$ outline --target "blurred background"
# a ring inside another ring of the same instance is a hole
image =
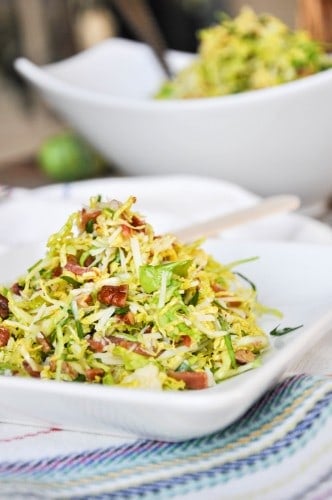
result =
[[[19,56],[25,56],[38,64],[45,64],[61,60],[79,52],[107,38],[116,36],[136,38],[115,7],[117,3],[110,0],[0,0],[0,183],[12,183],[11,176],[15,175],[16,185],[33,185],[46,182],[45,175],[37,171],[36,156],[44,140],[65,128],[66,124],[57,118],[24,83],[13,70],[13,60]],[[278,16],[291,26],[308,23],[308,19],[301,18],[301,3],[318,2],[318,0],[248,0],[244,2],[240,0],[151,0],[149,3],[169,47],[175,49],[194,52],[197,44],[196,35],[197,30],[214,22],[218,13],[222,11],[235,16],[243,5],[252,6],[257,12],[269,12]]]

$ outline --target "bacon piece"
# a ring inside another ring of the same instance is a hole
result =
[[[106,305],[113,305],[119,307],[124,307],[126,303],[128,292],[128,285],[124,284],[124,285],[113,286],[111,285],[106,285],[101,288],[97,295],[98,300],[102,303]]]
[[[40,378],[40,372],[33,369],[30,365],[25,359],[22,364],[27,373],[31,376],[35,378]]]
[[[146,225],[143,223],[145,222],[140,219],[140,218],[135,215],[133,215],[131,220],[131,224],[135,227]]]
[[[21,290],[23,290],[23,286],[19,285],[17,282],[13,284],[10,289],[13,293],[17,295],[21,295]]]
[[[183,371],[184,372],[168,371],[168,375],[174,379],[184,381],[187,389],[195,389],[195,390],[207,388],[208,386],[208,378],[206,372]]]
[[[213,283],[212,282],[211,287],[215,293],[221,292],[222,291],[226,289],[222,287],[222,286],[217,283]]]
[[[51,348],[51,345],[45,336],[41,331],[37,336],[36,339],[37,341],[41,346],[43,352],[46,353],[50,352]]]
[[[128,226],[124,224],[122,224],[121,227],[123,236],[126,238],[130,238],[132,234],[132,229]]]
[[[182,344],[188,347],[190,347],[192,342],[192,340],[190,336],[189,335],[185,335],[183,336],[182,337]]]
[[[101,377],[104,375],[105,371],[101,368],[92,368],[87,370],[86,369],[85,376],[86,374],[86,379],[90,382],[94,381],[96,378],[97,377]]]
[[[6,297],[1,294],[0,295],[0,317],[3,319],[7,319],[9,315],[10,311],[9,312],[8,300]]]
[[[10,333],[8,329],[6,327],[0,326],[0,347],[5,347],[8,343],[10,337]]]
[[[227,299],[226,301],[228,306],[232,307],[236,307],[234,308],[241,306],[241,303],[243,303],[239,300],[231,300],[233,299],[229,300]]]
[[[89,267],[93,262],[95,260],[93,256],[89,255],[89,257],[88,255],[84,262],[84,266],[87,267]]]
[[[133,215],[131,221],[131,225],[135,227],[136,231],[140,232],[144,232],[146,228],[145,223],[144,221],[135,215]]]
[[[101,214],[101,210],[95,209],[97,210],[86,210],[84,207],[81,212],[81,227],[84,231],[87,223],[91,220],[95,221],[100,214]]]
[[[238,363],[242,365],[245,364],[246,364],[255,360],[255,354],[250,351],[243,349],[242,349],[235,352],[235,358]]]
[[[80,266],[77,262],[77,260],[75,256],[73,255],[67,255],[67,262],[64,268],[71,272],[72,272],[77,275],[82,275],[87,272],[89,271],[89,269],[85,267]]]
[[[53,277],[57,277],[61,276],[61,275],[63,271],[61,266],[59,264],[57,267],[53,269],[52,274]]]
[[[139,343],[114,336],[109,336],[108,339],[114,344],[118,345],[123,348],[134,352],[141,355],[150,357],[151,355],[152,357],[155,355],[146,351]]]

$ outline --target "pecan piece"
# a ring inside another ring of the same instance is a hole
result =
[[[241,349],[235,352],[235,358],[238,364],[239,363],[241,365],[246,364],[255,360],[255,355],[250,351],[243,349]]]
[[[9,312],[8,300],[6,297],[1,294],[0,295],[0,317],[3,319],[7,319],[9,315],[10,311]]]
[[[50,352],[51,348],[51,345],[45,336],[41,331],[36,337],[37,342],[41,345],[41,348],[44,353],[46,353]]]
[[[35,378],[40,378],[40,372],[33,369],[30,365],[25,359],[22,364],[27,373],[31,376]]]
[[[13,284],[10,289],[13,293],[17,295],[21,295],[21,291],[23,290],[23,286],[19,285],[20,284],[16,282],[16,283]]]
[[[88,338],[88,343],[91,350],[95,352],[103,352],[105,346],[109,344],[109,341],[105,338],[104,338],[100,340],[96,340],[92,338],[90,338],[89,340]]]
[[[187,389],[195,389],[195,390],[207,388],[208,386],[208,378],[206,372],[183,371],[184,372],[169,371],[168,374],[171,377],[177,380],[182,380],[185,384]]]
[[[68,375],[74,379],[77,377],[78,373],[71,365],[69,362],[63,361],[62,364],[61,368],[61,372],[67,375]]]
[[[114,286],[110,285],[106,285],[101,288],[97,295],[98,300],[102,303],[106,305],[113,305],[119,307],[124,307],[127,299],[128,291],[128,285],[123,285]]]
[[[153,357],[155,355],[146,351],[138,342],[128,340],[114,336],[109,336],[108,339],[114,344],[118,345],[123,348],[134,352],[143,356]]]
[[[98,377],[103,377],[105,372],[102,368],[93,368],[86,370],[86,372],[85,373],[87,381],[91,382],[95,380]]]
[[[6,327],[0,326],[0,347],[5,347],[8,343],[10,337],[10,333],[8,329]]]

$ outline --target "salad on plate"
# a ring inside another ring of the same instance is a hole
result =
[[[141,215],[133,211],[135,197],[131,196],[124,202],[104,200],[99,196],[91,197],[89,205],[71,215],[63,227],[49,238],[45,256],[33,265],[15,283],[0,287],[0,374],[4,376],[23,376],[62,381],[73,381],[136,388],[175,390],[208,388],[228,378],[259,365],[261,353],[269,347],[269,337],[258,324],[258,317],[265,309],[257,300],[256,287],[248,278],[233,270],[239,262],[220,264],[202,248],[201,241],[183,245],[173,234],[157,235]]]

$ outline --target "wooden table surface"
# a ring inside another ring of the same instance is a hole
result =
[[[52,183],[52,182],[46,175],[42,173],[37,164],[33,159],[26,159],[28,160],[17,162],[9,162],[0,166],[0,184],[7,185],[13,187],[17,187],[32,188]]]
[[[14,187],[33,188],[50,184],[54,184],[56,182],[48,177],[42,172],[37,163],[33,158],[4,164],[0,164],[0,184]],[[106,170],[102,176],[105,177],[113,175],[113,176],[117,176],[120,174],[110,170]]]

